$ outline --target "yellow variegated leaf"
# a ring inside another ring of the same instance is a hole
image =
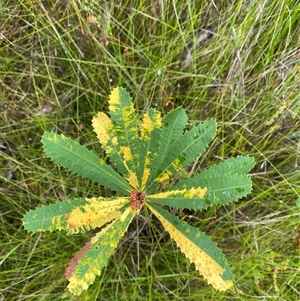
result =
[[[98,233],[91,239],[91,242],[85,250],[84,254],[82,254],[81,258],[76,267],[72,267],[72,273],[69,278],[69,283],[68,288],[71,293],[78,296],[92,284],[96,276],[100,274],[103,267],[107,265],[109,258],[114,252],[121,238],[124,234],[133,218],[139,212],[128,207],[117,220],[109,224]]]
[[[123,154],[123,156],[125,160],[125,162],[132,161],[133,159],[133,158],[130,147],[126,146],[121,146],[121,150]]]
[[[189,189],[184,189],[172,190],[159,193],[155,194],[153,194],[150,196],[148,197],[155,198],[162,198],[160,199],[168,198],[172,196],[180,195],[186,199],[195,197],[202,198],[205,196],[207,189],[208,188],[203,188],[199,187],[195,188],[193,187]]]
[[[182,167],[180,164],[180,160],[181,159],[177,158],[170,164],[170,168],[174,171],[166,170],[160,174],[160,176],[155,179],[155,182],[161,183],[171,178],[175,172],[175,171],[179,171]]]
[[[171,190],[171,189],[167,191],[155,194],[148,195],[146,199],[157,204],[169,206],[175,208],[182,209],[186,209],[199,210],[208,208],[208,203],[204,198],[207,192],[207,188],[205,186],[204,188],[198,187],[196,188],[193,187],[189,188],[183,188]]]
[[[122,148],[119,144],[118,138],[115,133],[114,128],[110,119],[105,113],[100,112],[95,116],[94,116],[92,121],[92,125],[97,136],[101,144],[103,149],[105,150],[111,161],[116,167],[119,172],[124,175],[128,175],[128,169],[124,162]]]
[[[132,101],[126,90],[120,87],[117,87],[112,90],[109,100],[109,105],[111,120],[114,126],[113,131],[114,137],[118,137],[117,138],[118,147],[114,150],[123,158],[123,165],[126,167],[127,173],[123,173],[124,177],[129,183],[132,187],[138,189],[139,183],[138,184],[137,173],[140,158],[139,145],[139,134],[138,123]]]
[[[162,119],[161,115],[159,111],[153,110],[154,114],[153,113],[153,117],[149,114],[149,110],[143,117],[143,121],[141,127],[141,137],[147,140],[149,140],[150,136],[154,129],[159,128],[161,127],[162,123]]]
[[[136,174],[132,172],[128,169],[129,171],[129,175],[126,177],[125,178],[128,182],[133,188],[137,189],[138,185],[138,180]]]
[[[141,157],[138,172],[138,176],[140,180],[140,190],[143,191],[145,190],[146,183],[150,175],[152,163],[157,154],[157,150],[158,144],[157,142],[159,138],[160,129],[162,124],[162,120],[160,112],[154,109],[150,109],[144,114],[141,126],[141,138],[140,151]]]
[[[128,198],[119,198],[115,200],[111,200],[107,201],[103,198],[86,198],[87,204],[83,206],[74,209],[67,215],[66,220],[67,224],[71,227],[76,228],[84,227],[87,229],[94,229],[98,227],[101,227],[112,220],[119,218],[122,213],[118,210],[120,209],[130,202]]]
[[[208,283],[212,285],[216,289],[222,291],[229,289],[233,284],[233,277],[221,251],[217,247],[204,233],[193,227],[179,220],[179,219],[160,207],[154,204],[146,203],[147,207],[153,212],[160,221],[166,230],[175,241],[183,253],[194,263],[197,270],[201,273]]]
[[[97,116],[93,117],[92,121],[92,125],[97,136],[100,142],[103,146],[104,148],[111,139],[109,132],[111,132],[111,131],[113,127],[111,121],[108,116],[104,113],[102,112],[98,112]]]

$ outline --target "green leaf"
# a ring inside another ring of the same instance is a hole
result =
[[[236,201],[250,193],[252,188],[251,178],[244,173],[248,172],[254,165],[254,159],[247,156],[240,156],[236,158],[229,159],[200,172],[191,178],[183,180],[179,184],[172,187],[172,189],[188,189],[199,186],[207,188],[207,193],[205,194],[203,202],[207,203],[207,206],[222,205]],[[201,209],[196,207],[190,209]]]
[[[53,132],[45,132],[42,137],[42,142],[47,156],[57,163],[85,178],[87,178],[97,183],[120,193],[127,194],[131,190],[129,184],[117,173],[101,159],[97,157],[94,153],[78,143],[69,138],[68,138],[63,135],[59,135]]]
[[[107,265],[109,258],[114,252],[118,245],[119,241],[124,234],[133,218],[138,212],[129,208],[121,215],[120,219],[110,224],[95,236],[91,241],[92,245],[90,247],[85,253],[83,257],[79,262],[71,276],[69,280],[70,281],[68,288],[71,293],[75,295],[79,295],[85,290],[93,283],[96,276],[100,274],[103,267]]]
[[[182,221],[157,205],[147,203],[147,207],[153,212],[163,225],[165,229],[169,232],[172,239],[174,239],[178,246],[185,255],[188,258],[194,263],[196,268],[203,276],[207,281],[210,284],[217,290],[224,291],[233,286],[233,276],[224,256],[219,248],[210,239],[210,238],[196,228]]]
[[[202,123],[197,126],[192,128],[190,131],[186,131],[169,151],[166,156],[165,159],[158,168],[158,172],[155,176],[155,181],[159,183],[169,179],[171,175],[172,175],[190,163],[198,156],[204,151],[215,135],[216,131],[216,124],[215,120],[210,120]],[[149,184],[146,190],[152,194],[153,188],[151,188],[152,184]]]
[[[165,160],[168,153],[176,144],[177,141],[181,136],[186,125],[187,121],[187,116],[184,110],[180,106],[174,110],[168,113],[165,117],[163,121],[163,125],[161,130],[159,139],[158,141],[159,145],[155,159],[151,167],[152,168],[151,177],[150,175],[148,186],[156,177],[157,172]]]
[[[219,205],[223,205],[238,201],[241,198],[247,195],[251,192],[252,188],[251,180],[248,176],[244,175],[232,176],[224,178],[220,174],[219,176],[206,178],[201,177],[203,184],[208,188],[208,192],[204,198],[208,203],[209,201],[210,206]]]
[[[208,176],[212,173],[217,173],[226,175],[233,174],[237,175],[242,174],[246,174],[254,167],[255,161],[254,163],[254,158],[247,156],[236,156],[238,157],[227,159],[216,165],[213,165],[209,168],[201,172],[205,175],[203,176]]]

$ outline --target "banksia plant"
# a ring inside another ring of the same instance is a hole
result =
[[[126,231],[133,218],[146,206],[158,219],[184,254],[194,263],[195,267],[214,288],[221,291],[229,289],[233,284],[233,275],[221,251],[211,239],[198,229],[182,221],[167,210],[166,206],[180,209],[203,210],[210,206],[225,205],[247,195],[251,190],[251,179],[247,174],[254,164],[254,160],[247,156],[240,156],[223,161],[206,169],[159,192],[162,183],[170,180],[173,175],[192,163],[206,148],[216,134],[216,122],[211,119],[186,130],[187,116],[183,108],[179,107],[169,113],[162,119],[160,112],[152,108],[148,109],[141,120],[137,118],[132,101],[125,89],[118,87],[112,90],[109,101],[109,116],[100,111],[92,120],[94,130],[111,163],[109,165],[90,150],[62,134],[47,132],[43,133],[42,141],[46,155],[56,163],[115,192],[115,196],[108,198],[101,197],[77,198],[42,206],[25,214],[23,220],[24,228],[31,232],[44,231],[65,230],[69,234],[80,233],[96,228],[100,231],[84,246],[78,252],[67,267],[65,275],[69,281],[68,290],[75,295],[79,295],[93,283],[95,278],[107,264],[110,256],[114,253],[119,241]]]

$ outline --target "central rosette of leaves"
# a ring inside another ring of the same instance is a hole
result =
[[[145,194],[135,189],[135,190],[132,191],[130,195],[130,199],[131,203],[130,204],[132,209],[137,210],[139,210],[141,207],[142,202],[145,200]]]

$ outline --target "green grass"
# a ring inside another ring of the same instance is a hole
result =
[[[1,165],[0,182],[0,300],[267,300],[300,300],[299,249],[295,248],[300,211],[295,205],[300,193],[299,152],[300,122],[299,82],[300,42],[299,20],[300,4],[296,1],[178,1],[86,1],[80,5],[77,1],[10,0],[0,5],[0,161]],[[220,160],[241,154],[249,154],[255,158],[256,165],[252,172],[253,192],[246,198],[232,205],[195,213],[182,212],[182,217],[209,234],[225,253],[235,275],[235,290],[222,293],[217,292],[207,285],[176,247],[157,220],[143,214],[132,224],[108,266],[90,289],[79,298],[74,298],[65,291],[67,283],[64,277],[64,270],[71,258],[88,239],[91,234],[70,236],[58,232],[52,233],[30,234],[23,229],[21,219],[25,212],[40,205],[77,196],[109,195],[109,192],[58,167],[45,157],[40,140],[44,130],[53,130],[73,138],[97,152],[101,151],[91,127],[91,118],[98,111],[107,110],[107,97],[111,89],[118,85],[124,86],[132,95],[139,114],[149,107],[155,107],[165,113],[181,104],[186,109],[192,123],[215,117],[218,122],[218,134],[205,155],[200,157],[194,168],[201,169]],[[197,36],[204,28],[213,32],[212,37],[196,46]],[[190,45],[194,42],[190,65],[184,67],[186,50]]]

